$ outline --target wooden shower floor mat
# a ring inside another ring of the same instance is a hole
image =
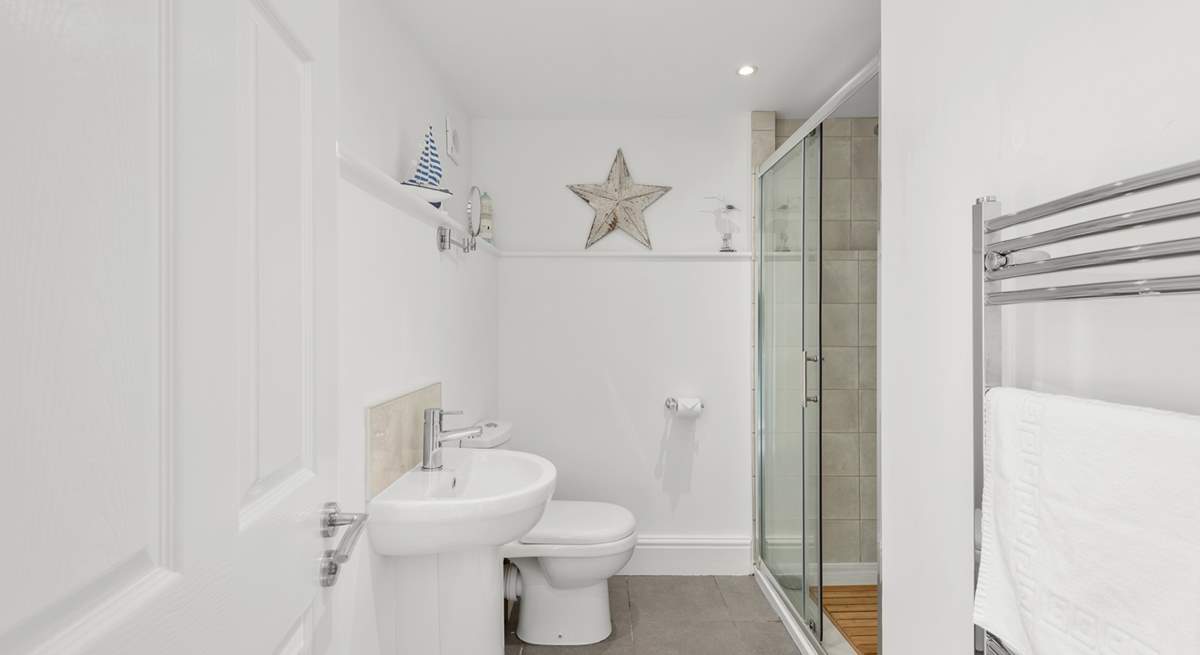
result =
[[[877,585],[854,585],[852,586],[825,586],[823,596],[823,605],[825,613],[836,627],[859,655],[879,655],[879,598]]]

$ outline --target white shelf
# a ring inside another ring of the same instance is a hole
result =
[[[581,259],[590,259],[672,261],[688,260],[695,261],[749,261],[752,256],[749,252],[724,253],[718,252],[659,252],[649,251],[645,252],[599,251],[502,251],[502,256],[506,258]]]
[[[348,151],[339,144],[337,150],[341,177],[406,215],[434,227],[447,226],[460,235],[466,234],[466,226],[450,216],[447,212],[435,208],[389,175],[372,164]],[[509,258],[637,260],[647,261],[749,261],[753,256],[748,252],[725,253],[717,252],[592,251],[502,251],[483,239],[477,239],[478,251]]]
[[[348,151],[339,144],[337,150],[340,174],[342,178],[403,213],[433,227],[446,226],[461,235],[466,233],[466,226],[453,218],[445,211],[435,208],[399,182],[372,164]],[[477,242],[479,251],[498,256],[500,252],[491,244],[479,238]]]

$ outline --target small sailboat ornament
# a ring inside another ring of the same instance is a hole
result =
[[[440,186],[443,172],[433,132],[432,125],[427,131],[422,151],[417,161],[415,174],[402,184],[416,192],[419,197],[436,207],[440,208],[442,202],[452,195],[450,191]]]

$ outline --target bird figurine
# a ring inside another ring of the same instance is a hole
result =
[[[714,200],[718,202],[717,206],[708,210],[700,210],[704,213],[709,213],[713,215],[715,228],[722,237],[720,252],[737,252],[732,244],[732,235],[741,231],[741,227],[732,216],[741,212],[732,204],[728,202],[726,198],[718,196],[708,196],[706,200]]]

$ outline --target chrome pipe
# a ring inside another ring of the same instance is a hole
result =
[[[998,280],[1082,268],[1165,258],[1200,254],[1200,237],[1144,244],[1051,258],[1040,261],[1007,265],[985,273],[988,280]]]
[[[1172,167],[1088,189],[1011,214],[1001,216],[988,220],[985,224],[985,230],[989,233],[1076,208],[1159,186],[1173,183],[1200,176],[1200,161],[1194,161]]]
[[[1056,243],[1086,236],[1096,235],[1148,224],[1191,217],[1200,216],[1200,199],[1164,205],[1095,219],[1072,225],[996,242],[991,246],[991,250],[1002,254]]]
[[[1001,305],[1061,300],[1112,297],[1121,297],[1200,292],[1200,275],[1169,277],[1084,284],[987,293],[987,305]]]

